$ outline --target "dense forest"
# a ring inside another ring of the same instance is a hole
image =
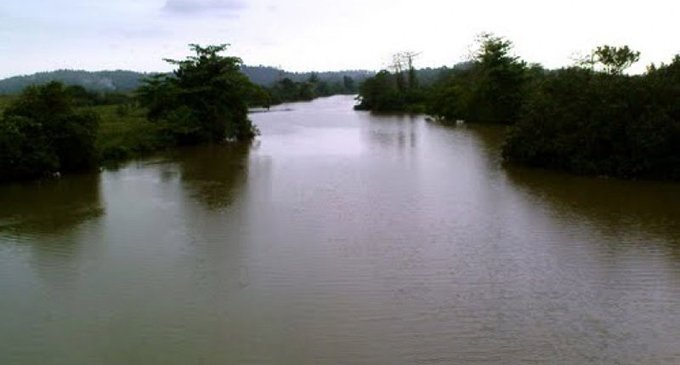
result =
[[[680,179],[680,56],[676,56],[670,64],[650,65],[642,75],[626,75],[625,70],[639,60],[640,54],[628,47],[600,46],[568,68],[548,70],[537,64],[530,64],[513,54],[513,44],[509,40],[489,34],[483,34],[478,38],[476,50],[468,62],[441,71],[435,82],[421,83],[409,54],[396,55],[392,69],[381,71],[361,84],[359,110],[425,112],[441,123],[460,121],[508,125],[510,129],[503,148],[505,162],[537,167],[560,169],[579,174],[612,176],[626,178],[641,178]]]

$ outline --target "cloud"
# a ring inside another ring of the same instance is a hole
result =
[[[181,14],[210,13],[216,12],[221,13],[233,14],[243,10],[246,6],[244,0],[166,0],[164,10],[172,13]]]

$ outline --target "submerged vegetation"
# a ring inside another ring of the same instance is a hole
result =
[[[428,85],[404,84],[405,71],[382,71],[362,84],[358,109],[378,111],[424,111],[439,121],[445,123],[461,120],[474,123],[486,123],[512,126],[503,147],[503,156],[506,162],[536,167],[560,169],[579,174],[615,176],[625,178],[645,178],[680,179],[680,56],[676,56],[670,65],[652,66],[643,75],[626,75],[623,71],[639,60],[640,53],[626,47],[601,46],[596,48],[588,57],[578,60],[576,65],[556,70],[547,70],[536,64],[529,64],[512,53],[512,43],[503,38],[484,33],[478,38],[476,50],[469,61],[441,73],[438,80]]]

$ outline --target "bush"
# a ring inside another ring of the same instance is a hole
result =
[[[71,97],[61,83],[53,82],[42,86],[35,86],[27,88],[16,101],[6,109],[0,122],[0,180],[28,179],[59,171],[64,172],[80,171],[93,168],[96,163],[96,153],[94,145],[99,122],[98,116],[88,112],[76,112],[73,107]]]
[[[531,166],[560,169],[579,174],[604,175],[631,178],[647,177],[676,179],[680,177],[680,117],[680,90],[668,75],[655,75],[631,76],[595,72],[580,68],[569,68],[550,73],[527,94],[522,115],[519,122],[506,140],[503,151],[504,158],[508,161]]]

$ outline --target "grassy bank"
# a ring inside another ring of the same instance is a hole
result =
[[[89,108],[101,117],[98,133],[95,144],[102,164],[110,164],[126,159],[140,156],[144,154],[171,146],[172,142],[161,134],[161,126],[148,120],[144,108],[115,105],[108,105]]]
[[[146,110],[143,108],[124,105],[102,105],[104,106],[87,107],[78,109],[92,111],[101,117],[95,144],[100,163],[106,165],[118,162],[127,159],[141,156],[151,152],[170,147],[172,143],[160,133],[160,125],[149,121],[146,116]],[[14,95],[0,95],[0,115],[18,97]]]

